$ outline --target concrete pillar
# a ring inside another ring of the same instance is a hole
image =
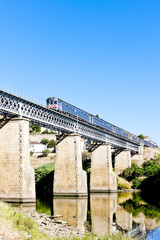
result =
[[[66,221],[70,226],[80,230],[81,231],[85,231],[85,228],[84,223],[86,222],[87,218],[87,198],[54,198],[53,201],[53,206],[54,216],[58,215],[62,216],[60,218],[60,220]]]
[[[104,236],[108,234],[112,234],[114,231],[113,217],[117,207],[117,193],[103,193],[99,194],[95,193],[91,193],[90,196],[91,212],[92,232],[97,235],[100,236]]]
[[[5,125],[0,129],[0,198],[7,201],[14,202],[35,202],[35,182],[34,169],[30,165],[30,161],[29,138],[29,121],[25,119],[21,118],[12,119]]]
[[[131,167],[131,155],[130,150],[123,150],[122,152],[118,154],[115,158],[115,171],[117,175],[121,174],[126,168]]]
[[[113,192],[117,191],[117,187],[116,174],[112,171],[111,152],[111,146],[108,144],[105,144],[101,145],[96,149],[92,152],[91,157],[91,175],[90,188],[90,192]]]
[[[144,148],[141,144],[139,147],[139,153],[135,155],[131,158],[131,161],[135,163],[136,164],[141,167],[144,161]],[[149,160],[148,158],[147,160]]]
[[[80,143],[81,139],[79,135],[75,134],[73,134],[68,136],[63,140],[56,146],[56,152],[55,169],[54,178],[53,195],[56,196],[73,196],[78,197],[83,196],[87,196],[87,183],[86,172],[82,170],[82,163],[81,148]]]

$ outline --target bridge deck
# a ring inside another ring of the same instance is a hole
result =
[[[118,148],[128,149],[134,152],[139,152],[139,143],[121,136],[106,129],[99,127],[77,118],[71,115],[60,112],[53,110],[47,108],[24,99],[11,94],[0,90],[0,113],[6,116],[13,117],[18,117],[20,116],[29,119],[30,122],[52,129],[68,133],[73,133],[75,132],[79,134],[84,138],[89,139],[103,143],[108,143]]]

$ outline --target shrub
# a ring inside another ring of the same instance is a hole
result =
[[[145,135],[142,134],[138,135],[138,137],[144,140],[144,136]]]
[[[30,151],[30,156],[32,157],[34,153],[33,151]]]
[[[156,161],[148,161],[143,164],[144,174],[144,175],[148,177],[153,176],[159,172],[160,170],[159,160],[154,160]]]
[[[49,134],[49,132],[46,128],[46,130],[41,133],[43,134]]]
[[[141,187],[142,181],[144,181],[138,178],[135,178],[133,181],[133,183],[132,188],[136,189],[140,189]]]
[[[43,156],[47,157],[50,152],[48,149],[46,149],[42,151]]]
[[[46,147],[51,148],[55,148],[56,144],[56,142],[53,138],[53,140],[51,140],[48,142],[48,146]]]
[[[47,145],[49,141],[48,139],[42,139],[41,142],[42,144]]]
[[[131,181],[136,178],[140,176],[143,176],[144,172],[144,169],[139,167],[134,163],[133,162],[130,168],[126,168],[123,173],[122,175],[125,176],[123,177],[129,181]]]
[[[30,132],[34,132],[37,133],[41,132],[41,127],[37,125],[31,124],[29,125],[30,129]]]

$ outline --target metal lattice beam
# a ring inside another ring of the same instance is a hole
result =
[[[79,119],[78,123],[76,118],[68,115],[64,113],[53,110],[47,108],[29,101],[6,92],[0,90],[0,113],[12,117],[23,117],[29,119],[30,122],[52,129],[60,131],[64,133],[70,134],[75,132],[79,134],[84,138],[94,140],[92,141],[97,141],[101,143],[108,143],[113,145],[113,146],[131,150],[135,152],[139,152],[139,148],[138,143],[135,142],[122,137],[116,134],[91,124]]]

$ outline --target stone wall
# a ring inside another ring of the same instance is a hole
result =
[[[55,159],[55,153],[51,153],[46,157],[42,157],[42,155],[40,154],[34,153],[32,157],[30,157],[31,166],[34,168],[39,167],[45,164],[52,163]]]
[[[145,161],[149,160],[153,160],[155,155],[160,154],[160,150],[156,148],[152,148],[144,147],[143,154],[144,155],[134,155],[131,159],[131,161],[135,163],[139,166],[141,166]]]
[[[46,139],[51,140],[53,139],[56,140],[56,135],[54,134],[31,134],[29,135],[29,139],[32,143],[33,142],[35,141],[40,143],[42,139]]]

